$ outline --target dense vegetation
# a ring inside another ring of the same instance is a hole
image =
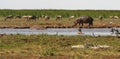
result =
[[[84,15],[88,15],[96,18],[96,17],[101,16],[103,16],[107,18],[107,17],[112,16],[120,16],[120,11],[118,10],[11,10],[7,9],[9,10],[0,10],[0,16],[14,15],[37,15],[35,16],[47,15],[51,17],[54,17],[58,15],[62,15],[64,17],[68,17],[72,15],[76,16],[77,17]]]
[[[44,34],[40,35],[22,35],[19,34],[15,35],[1,35],[0,38],[0,55],[2,59],[2,56],[17,56],[22,57],[27,56],[29,55],[30,57],[34,56],[38,57],[49,56],[74,56],[83,57],[87,58],[85,57],[92,59],[96,57],[97,59],[108,58],[112,58],[116,57],[114,58],[120,57],[120,41],[119,41],[120,39],[116,37],[108,36],[97,37],[85,36],[71,36],[55,35],[48,35]],[[102,45],[107,45],[111,47],[108,49],[98,49],[82,48],[78,48],[74,49],[70,47],[74,45],[85,45],[83,44],[87,44]],[[75,58],[78,59],[80,58]],[[17,59],[17,57],[15,58]]]

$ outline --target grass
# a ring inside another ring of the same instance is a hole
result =
[[[38,59],[58,59],[56,58],[63,59],[82,59],[80,58],[87,59],[111,59],[120,58],[120,44],[119,38],[110,36],[90,37],[92,36],[72,36],[54,35],[48,35],[44,34],[38,35],[22,35],[18,34],[14,35],[12,34],[10,35],[0,35],[0,59]],[[70,16],[74,15],[77,19],[80,16],[87,15],[91,16],[94,18],[94,22],[93,27],[96,28],[120,27],[120,20],[113,20],[109,19],[109,16],[120,16],[120,11],[118,10],[112,10],[114,11],[108,10],[0,10],[0,28],[34,28],[38,29],[45,28],[72,28],[73,25],[75,20],[68,20],[69,16]],[[51,17],[51,19],[47,21],[44,20],[40,18],[39,20],[33,21],[27,21],[24,19],[15,19],[4,21],[4,17],[8,15],[15,15],[13,16],[20,15],[37,15],[35,16],[47,15]],[[103,45],[107,45],[112,46],[108,49],[93,49],[87,48],[75,49],[71,48],[71,46],[76,45],[83,45],[85,44]],[[63,17],[63,19],[59,21],[56,21],[55,18],[58,15],[62,15]],[[101,21],[97,18],[100,16],[106,17],[102,20],[104,21]],[[89,24],[84,24],[84,27],[87,28],[87,25]],[[110,22],[113,22],[113,24],[110,24]],[[79,26],[74,26],[77,27],[81,27]]]
[[[63,18],[62,20],[58,21],[55,20],[55,18],[51,18],[50,20],[46,21],[40,18],[39,20],[33,21],[35,20],[31,21],[27,21],[24,19],[11,19],[13,20],[8,19],[7,21],[4,21],[4,17],[1,17],[0,20],[0,27],[2,28],[6,28],[4,27],[9,28],[23,28],[27,27],[34,28],[39,28],[37,29],[42,28],[72,28],[73,24],[74,26],[74,21],[76,20],[70,20],[69,22],[68,18]],[[94,18],[94,20],[93,27],[96,28],[101,28],[116,27],[120,27],[120,20],[118,19],[119,20],[114,20],[107,18],[103,19],[103,21],[101,21],[97,18]],[[88,26],[88,24],[84,24],[83,28],[84,27],[87,28]],[[81,27],[78,25],[76,26],[74,27]],[[110,22],[113,22],[113,24],[110,24]]]
[[[41,10],[8,10],[10,9],[6,10],[2,9],[4,10],[0,10],[0,16],[14,15],[34,15],[38,16],[47,15],[53,18],[57,16],[58,15],[62,15],[63,17],[68,18],[70,16],[74,15],[76,17],[83,16],[84,15],[88,15],[93,17],[96,18],[100,16],[102,16],[106,18],[108,18],[110,16],[120,16],[120,11],[118,10],[43,10],[45,9]]]
[[[72,56],[70,57],[75,56],[73,57],[79,59],[79,57],[82,58],[91,58],[91,59],[95,58],[99,59],[98,58],[102,59],[103,58],[116,58],[120,57],[120,46],[119,42],[120,44],[119,38],[110,36],[95,37],[87,36],[71,36],[55,35],[48,35],[44,34],[40,35],[22,35],[19,34],[15,35],[4,35],[0,37],[0,53],[1,57],[8,56],[15,56],[13,57],[17,56],[20,57],[20,56],[24,58],[24,57],[28,56],[29,57],[33,57],[40,58],[38,57],[57,56]],[[73,45],[80,45],[78,44],[82,45],[86,44],[103,45],[108,45],[112,47],[108,49],[92,49],[88,48],[74,49],[70,47]]]
[[[73,15],[77,18],[81,16],[85,16],[86,15],[91,16],[95,19],[94,24],[93,28],[94,27],[95,28],[99,28],[114,27],[120,27],[120,20],[112,20],[108,17],[111,16],[118,16],[119,18],[120,14],[120,11],[118,10],[8,10],[10,9],[6,10],[2,9],[4,10],[0,10],[0,27],[3,28],[39,28],[37,29],[42,28],[70,28],[74,25],[74,21],[76,20],[73,20],[69,21],[68,18]],[[4,21],[5,16],[9,16],[7,15],[15,15],[13,16],[19,15],[23,16],[24,15],[33,15],[41,17],[42,15],[46,15],[51,17],[52,18],[48,21],[44,21],[44,20],[40,18],[39,20],[35,21],[30,21],[28,22],[24,19],[15,19]],[[60,15],[64,18],[62,20],[58,21],[55,20],[55,17],[59,15]],[[99,16],[103,16],[104,18],[103,22],[102,20],[101,22],[98,18]],[[115,23],[111,25],[108,23],[112,22]],[[86,28],[89,26],[85,25],[83,26]],[[78,27],[80,26],[75,26]]]

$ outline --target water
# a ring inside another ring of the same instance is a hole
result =
[[[82,36],[86,35],[99,36],[97,35],[105,36],[109,36],[107,35],[111,36],[115,36],[115,34],[112,34],[111,29],[109,28],[100,28],[88,29],[82,28],[81,30],[83,34],[78,34],[79,30],[78,32],[78,28],[50,28],[42,30],[32,29],[14,29],[7,28],[3,29],[0,29],[0,34],[19,34],[17,33],[22,34],[27,34],[25,35],[32,34],[43,34],[56,35],[54,34],[61,35],[84,35]],[[119,30],[120,32],[120,28],[116,28]]]

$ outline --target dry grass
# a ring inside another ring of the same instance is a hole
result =
[[[45,56],[46,59],[48,58],[52,58],[51,56],[57,56],[52,59],[54,59],[60,56],[63,56],[63,58],[67,58],[65,57],[69,56],[74,59],[85,58],[89,58],[93,59],[93,58],[97,59],[108,58],[119,58],[120,54],[119,51],[120,53],[120,46],[119,42],[120,44],[119,38],[114,37],[110,36],[97,37],[85,36],[67,36],[51,35],[22,35],[18,34],[20,35],[7,35],[0,38],[0,58],[7,59],[7,57],[10,58],[19,59],[23,58],[21,59],[30,58],[32,59],[37,58],[42,58],[44,59]],[[74,49],[70,47],[73,45],[79,45],[77,44],[84,45],[82,44],[87,44],[104,45],[108,45],[111,47],[108,49],[92,49],[88,48]]]
[[[33,21],[35,20],[31,21],[27,21],[24,19],[15,19],[9,20],[9,19],[6,21],[5,22],[3,17],[1,17],[0,20],[0,27],[2,28],[6,28],[4,27],[9,28],[70,28],[74,25],[74,21],[76,20],[70,20],[69,22],[68,18],[63,18],[63,19],[59,21],[60,20],[56,21],[55,18],[51,18],[50,20],[46,21],[40,18],[39,20]],[[96,18],[93,19],[95,19],[94,23],[93,28],[100,28],[115,27],[120,27],[120,20],[117,20],[105,19],[102,21],[101,21]],[[86,27],[87,29],[88,25],[89,24],[84,24],[83,28],[84,27]],[[110,24],[110,22],[113,22],[113,24]],[[77,25],[77,26],[74,27],[81,27]]]

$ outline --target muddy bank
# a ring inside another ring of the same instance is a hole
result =
[[[104,26],[90,26],[92,27],[85,26],[81,27],[83,26],[73,26],[75,27],[71,26],[63,26],[51,25],[35,25],[31,26],[0,26],[0,28],[4,28],[2,29],[7,28],[20,29],[24,29],[28,28],[33,29],[39,29],[52,28],[110,28],[114,27],[119,28],[120,26],[114,26],[116,25],[112,26],[108,26],[110,25]]]

